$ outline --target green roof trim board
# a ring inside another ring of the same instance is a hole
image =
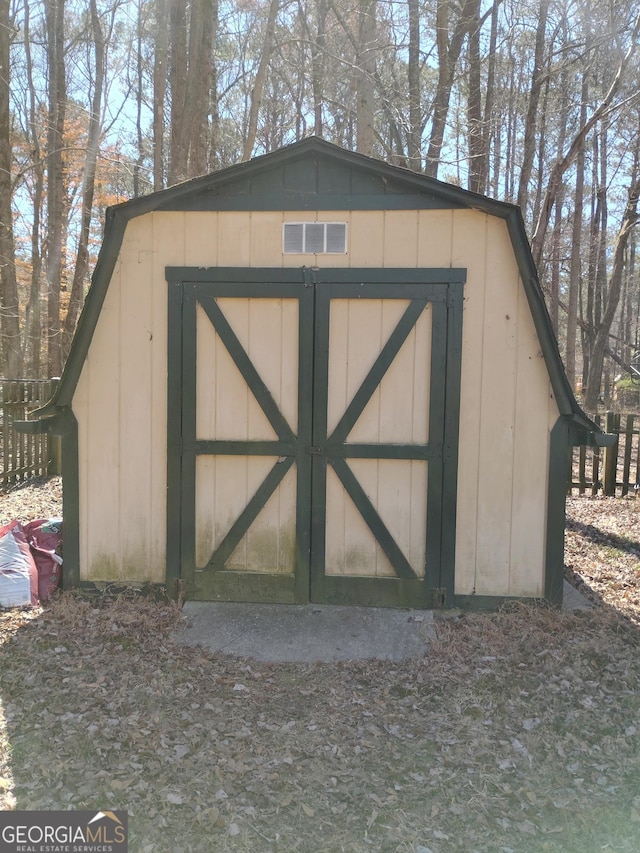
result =
[[[205,176],[192,179],[168,189],[112,206],[107,210],[103,243],[67,362],[56,393],[50,403],[34,414],[39,418],[51,418],[70,405],[106,294],[128,220],[153,211],[217,210],[430,209],[476,209],[505,220],[556,400],[561,414],[571,422],[571,435],[574,443],[592,443],[601,431],[580,409],[566,376],[530,249],[520,209],[516,205],[495,200],[379,160],[346,150],[316,137],[308,137],[294,144]]]

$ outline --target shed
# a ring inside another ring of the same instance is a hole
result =
[[[334,146],[318,138],[310,138],[255,159],[110,208],[92,284],[57,394],[38,414],[40,428],[62,434],[65,540],[65,585],[159,584],[192,599],[274,602],[311,602],[428,608],[433,606],[492,607],[507,598],[562,600],[564,500],[569,447],[589,441],[597,427],[580,411],[564,372],[518,208]]]

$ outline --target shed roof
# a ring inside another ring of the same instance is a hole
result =
[[[591,434],[600,430],[580,409],[566,376],[531,252],[520,210],[516,205],[495,200],[373,158],[343,149],[317,137],[309,138],[253,159],[108,208],[103,241],[87,298],[57,392],[49,404],[36,413],[41,418],[52,417],[70,405],[113,272],[128,220],[153,211],[293,210],[426,209],[476,209],[505,220],[553,389],[561,415],[569,417],[578,431],[577,441],[585,442],[584,431]]]

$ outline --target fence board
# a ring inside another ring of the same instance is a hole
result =
[[[26,480],[33,477],[56,473],[51,470],[52,446],[54,440],[47,435],[16,433],[13,422],[26,419],[31,412],[48,402],[55,390],[58,380],[0,380],[0,486],[5,486]]]
[[[616,495],[625,496],[636,493],[636,484],[640,485],[640,417],[636,414],[621,415],[617,413],[607,412],[605,418],[605,432],[610,433],[617,433],[618,439],[613,447],[604,449],[604,454],[599,447],[574,448],[568,488],[568,495],[576,489],[580,495],[588,491],[595,497],[598,493],[610,496]],[[602,422],[601,416],[592,416],[593,420],[600,426]]]

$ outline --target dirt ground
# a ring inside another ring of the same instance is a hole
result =
[[[633,499],[572,498],[568,502],[567,575],[595,602],[594,610],[565,615],[544,607],[513,605],[491,615],[462,615],[437,619],[438,639],[425,659],[398,664],[371,661],[340,664],[267,665],[176,646],[170,636],[181,615],[175,604],[129,595],[88,600],[67,593],[41,609],[0,613],[0,809],[127,809],[129,814],[131,852],[140,853],[209,853],[217,851],[411,851],[415,853],[535,853],[539,851],[638,851],[640,832],[640,537],[637,532],[640,507]],[[58,481],[0,495],[0,517],[29,518],[60,514]]]

